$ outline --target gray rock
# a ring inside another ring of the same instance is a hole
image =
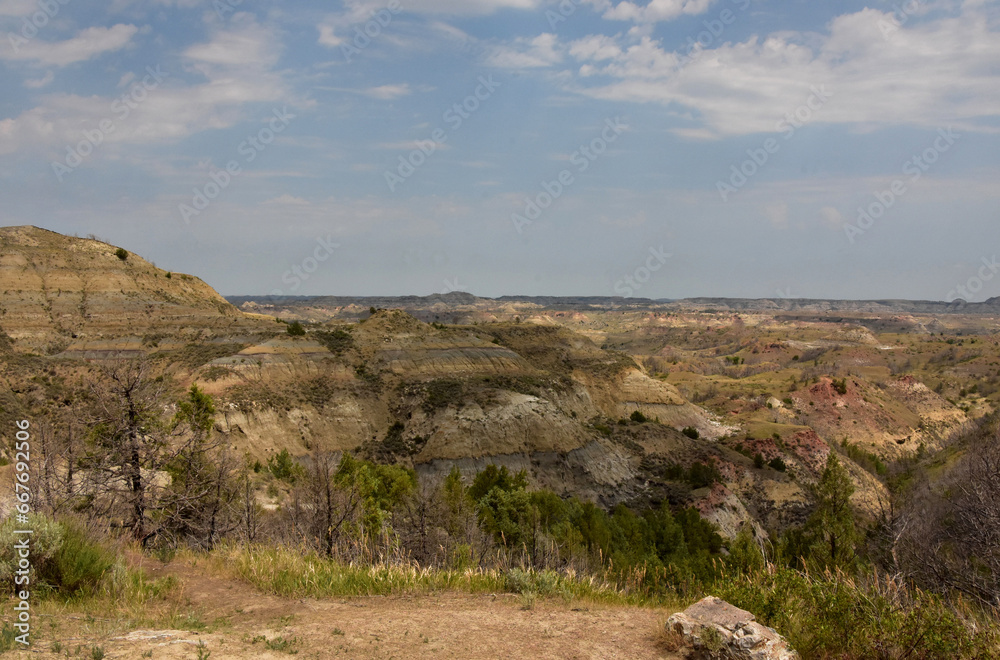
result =
[[[754,615],[715,597],[707,597],[680,613],[672,615],[667,622],[667,627],[682,636],[690,657],[714,660],[799,660],[799,655],[789,647],[787,641],[774,630],[756,622]]]

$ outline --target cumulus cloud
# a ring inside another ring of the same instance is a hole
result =
[[[345,39],[336,35],[334,26],[328,23],[318,25],[320,35],[318,41],[319,44],[330,48],[337,47],[344,43]]]
[[[592,35],[571,43],[569,53],[578,60],[598,62],[619,58],[622,54],[622,48],[613,37],[602,35]]]
[[[479,15],[487,15],[503,9],[528,10],[534,9],[542,5],[542,0],[407,0],[401,3],[407,12],[426,14]],[[347,3],[367,5],[377,8],[385,7],[384,0],[365,0],[361,2]]]
[[[574,90],[586,96],[610,100],[658,103],[673,108],[679,116],[698,117],[678,132],[705,137],[780,131],[780,121],[807,101],[815,88],[825,86],[834,96],[815,116],[814,121],[872,128],[888,124],[936,127],[949,124],[968,130],[996,132],[995,118],[1000,112],[1000,35],[976,6],[967,4],[960,15],[898,26],[890,13],[867,9],[833,19],[826,34],[783,32],[699,51],[688,61],[686,53],[666,50],[660,42],[649,37],[588,37],[568,44],[568,51],[578,64]],[[549,43],[547,52],[559,52],[560,45]]]
[[[487,64],[498,68],[521,69],[548,67],[563,60],[562,49],[559,45],[557,36],[548,32],[533,38],[517,38],[511,44],[496,47],[487,57]]]
[[[637,23],[652,23],[672,20],[684,15],[697,15],[705,12],[713,4],[714,0],[651,0],[647,5],[641,6],[629,1],[621,2],[604,12],[604,19],[630,21]]]
[[[294,99],[285,81],[273,69],[280,55],[279,41],[271,31],[258,24],[251,15],[235,15],[225,26],[215,30],[208,41],[190,47],[182,54],[185,64],[203,77],[202,82],[182,86],[168,68],[160,70],[164,79],[142,93],[142,98],[123,119],[116,98],[59,93],[42,97],[40,104],[15,117],[0,121],[0,155],[27,149],[57,151],[82,140],[84,130],[93,129],[104,119],[115,120],[115,130],[106,136],[107,143],[152,143],[176,140],[207,130],[227,128],[247,118],[248,104],[272,102],[292,105]],[[130,94],[141,86],[143,80],[151,81],[146,71],[137,67],[134,80],[127,72],[119,81],[126,86],[117,93]]]

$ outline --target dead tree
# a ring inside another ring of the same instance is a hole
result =
[[[165,405],[166,385],[162,377],[152,377],[150,361],[141,358],[117,360],[99,367],[96,379],[91,382],[93,401],[88,451],[83,463],[88,470],[90,494],[95,505],[105,513],[121,516],[121,525],[129,529],[134,539],[144,544],[148,541],[147,515],[151,500],[151,492],[157,488],[155,474],[162,466],[167,452],[167,433],[162,422],[162,415]]]

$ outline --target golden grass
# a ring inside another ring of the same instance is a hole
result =
[[[662,599],[651,599],[626,586],[620,587],[598,576],[578,576],[573,572],[542,571],[477,567],[459,570],[417,566],[410,563],[379,563],[367,565],[349,564],[286,548],[258,547],[230,547],[217,550],[207,557],[215,572],[228,577],[243,580],[263,592],[284,597],[330,597],[420,595],[448,591],[466,593],[532,593],[542,597],[560,597],[566,601],[579,600],[615,605],[661,606],[673,604]]]

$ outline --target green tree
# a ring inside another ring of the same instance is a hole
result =
[[[357,459],[345,452],[334,476],[334,483],[357,499],[362,513],[362,521],[369,534],[378,533],[390,520],[392,512],[416,487],[416,474],[411,470],[397,466],[376,464],[371,462]]]
[[[211,397],[198,388],[197,384],[192,384],[188,392],[188,398],[177,403],[178,411],[175,415],[174,422],[176,426],[186,427],[194,440],[198,441],[203,439],[211,429],[214,422],[215,408]]]
[[[291,483],[295,483],[304,473],[303,469],[285,448],[267,460],[267,467],[270,473],[277,479]]]
[[[171,476],[171,484],[164,496],[161,519],[161,528],[175,537],[196,543],[208,549],[213,548],[219,537],[232,529],[234,525],[237,490],[235,462],[224,450],[222,439],[210,437],[216,411],[211,397],[199,389],[196,385],[192,385],[186,398],[178,402],[171,429],[180,443],[165,468]]]
[[[714,463],[705,464],[700,462],[695,462],[688,472],[688,482],[694,488],[703,488],[708,487],[717,482],[721,482],[722,478],[721,474],[716,467]]]
[[[480,521],[485,531],[493,535],[496,542],[513,548],[525,545],[532,554],[534,550],[534,525],[537,520],[538,514],[531,502],[531,498],[523,488],[510,490],[494,487],[480,500],[478,508]]]
[[[468,489],[468,495],[475,501],[480,501],[494,488],[509,492],[514,490],[527,488],[527,476],[524,470],[512,475],[505,465],[500,467],[491,464],[477,474],[472,484]]]
[[[859,537],[855,525],[854,512],[849,501],[855,490],[854,485],[847,470],[840,462],[835,453],[831,450],[824,470],[814,492],[817,502],[816,509],[810,519],[808,525],[815,541],[814,558],[820,559],[824,565],[832,567],[847,567],[855,561],[855,547]]]

